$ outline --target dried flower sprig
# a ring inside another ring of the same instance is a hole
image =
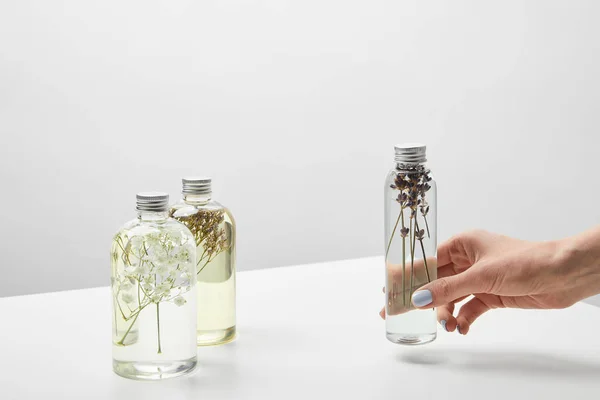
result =
[[[411,297],[414,283],[414,256],[417,239],[419,241],[424,261],[428,282],[431,282],[423,241],[425,238],[425,230],[419,228],[417,217],[419,211],[423,218],[426,226],[427,238],[431,237],[427,220],[427,215],[429,212],[429,206],[426,201],[426,193],[432,188],[429,183],[432,179],[428,170],[421,165],[415,166],[407,166],[399,170],[394,179],[394,183],[390,185],[391,188],[400,191],[396,199],[400,206],[400,212],[390,237],[386,251],[386,261],[396,232],[401,222],[400,236],[402,237],[402,280],[403,304],[407,305],[406,292],[406,277],[405,273],[406,267],[406,241],[407,235],[409,240],[411,260],[410,289],[410,295]],[[410,211],[408,227],[405,225],[404,210]]]
[[[171,210],[170,215],[187,226],[192,233],[195,239],[197,247],[201,247],[204,251],[198,256],[197,263],[197,275],[217,256],[222,252],[228,250],[231,244],[228,242],[226,233],[223,227],[224,215],[224,210],[210,210],[200,209],[189,215],[178,215],[177,210]]]

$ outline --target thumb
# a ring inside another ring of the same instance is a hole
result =
[[[415,307],[420,308],[431,308],[451,303],[458,299],[472,294],[482,292],[479,284],[480,280],[475,278],[469,271],[465,271],[456,275],[440,278],[418,289],[412,296],[412,302]]]

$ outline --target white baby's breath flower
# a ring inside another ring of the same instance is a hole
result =
[[[187,271],[183,271],[180,275],[180,279],[184,281],[189,281],[190,279],[190,275]]]
[[[121,294],[121,298],[125,303],[129,304],[133,302],[134,301],[134,297],[132,294],[128,293],[123,293]]]
[[[150,255],[149,260],[151,262],[156,266],[160,265],[161,264],[167,264],[170,258],[165,248],[161,247],[162,248],[154,248],[151,252],[149,251]]]
[[[191,278],[190,274],[186,271],[184,271],[180,274],[179,278],[180,278],[179,282],[178,282],[182,290],[188,291],[190,290],[191,282]]]
[[[157,303],[161,300],[161,296],[157,294],[156,294],[152,296],[151,299],[152,302]]]
[[[171,252],[170,254],[172,258],[177,259],[180,255],[185,249],[183,247],[179,246],[180,247],[175,247]]]
[[[144,283],[142,286],[143,290],[147,293],[151,292],[154,288],[154,286],[150,283]]]
[[[160,295],[168,295],[170,292],[172,287],[170,286],[172,285],[167,282],[163,282],[157,286],[155,292]]]
[[[184,232],[167,232],[145,231],[136,236],[131,237],[127,242],[126,248],[125,267],[119,278],[114,281],[114,285],[119,287],[121,300],[127,304],[137,301],[137,294],[132,291],[137,283],[144,292],[139,294],[145,300],[140,300],[142,304],[147,301],[157,302],[173,300],[174,304],[181,306],[187,302],[181,295],[191,289],[191,280],[196,277],[190,276],[192,267],[190,263],[195,253],[195,248],[182,246],[180,243],[188,239]]]
[[[175,305],[179,306],[179,307],[184,305],[185,303],[186,305],[186,300],[181,296],[177,296],[173,301]]]
[[[190,262],[191,260],[190,253],[188,249],[182,246],[175,249],[172,254],[173,258],[180,264],[185,264]]]
[[[150,267],[148,264],[144,263],[135,268],[133,271],[134,274],[144,276],[150,274]]]
[[[184,292],[187,292],[191,290],[191,285],[190,281],[183,281],[180,286],[179,289]]]
[[[139,252],[143,245],[144,241],[144,240],[143,236],[135,236],[131,237],[127,246],[128,247],[130,247],[133,253],[139,254]]]
[[[164,264],[158,264],[155,269],[155,273],[159,275],[165,275],[169,274],[169,266]]]

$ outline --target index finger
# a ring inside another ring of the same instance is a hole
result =
[[[437,253],[438,269],[448,265],[452,263],[451,256],[451,252],[456,246],[458,240],[458,236],[454,236],[440,244],[437,249]]]

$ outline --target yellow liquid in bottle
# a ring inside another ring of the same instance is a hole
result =
[[[172,210],[173,217],[186,225],[197,239],[197,289],[198,294],[197,307],[197,342],[198,346],[223,344],[234,340],[236,333],[236,312],[235,223],[229,211],[218,203],[212,202],[197,205],[188,203],[181,203],[174,206]]]
[[[197,338],[198,345],[211,345],[227,343],[234,339],[236,330],[236,310],[235,306],[236,292],[235,271],[232,263],[227,260],[232,257],[224,251],[208,264],[197,276],[198,299]]]

